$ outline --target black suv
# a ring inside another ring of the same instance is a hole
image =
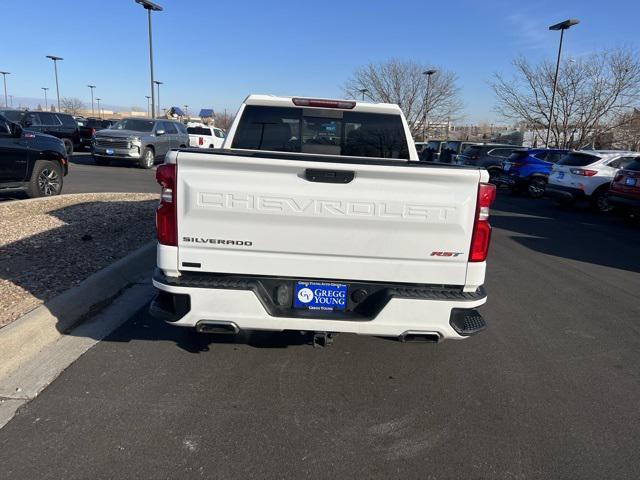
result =
[[[0,114],[7,118],[11,122],[18,123],[23,127],[35,132],[40,132],[60,138],[64,142],[67,156],[71,156],[73,152],[74,146],[80,144],[80,137],[78,125],[76,121],[70,114],[55,112],[31,111],[9,110],[0,110]]]
[[[65,143],[61,140],[52,136],[23,129],[19,124],[9,121],[0,114],[0,192],[15,191],[25,191],[29,197],[36,197],[56,195],[61,194],[63,183],[63,177],[68,173],[68,158],[65,147]]]
[[[503,163],[513,152],[518,151],[526,150],[525,147],[503,144],[478,144],[468,146],[461,154],[457,156],[457,164],[469,165],[486,168],[490,174],[490,183],[497,183],[498,179],[503,175]]]

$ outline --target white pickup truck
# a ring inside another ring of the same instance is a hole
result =
[[[490,240],[489,208],[495,196],[495,186],[488,184],[488,172],[481,168],[419,162],[407,123],[397,105],[335,100],[250,95],[243,103],[222,149],[209,151],[185,149],[170,151],[155,175],[163,190],[157,213],[158,252],[153,282],[159,293],[150,306],[152,315],[178,326],[194,327],[201,332],[234,334],[242,330],[306,331],[314,333],[314,344],[327,342],[335,332],[397,337],[404,340],[462,339],[482,330],[486,324],[476,308],[485,303],[485,263]]]
[[[187,125],[187,131],[189,135],[189,146],[197,148],[220,148],[224,142],[225,134],[221,129],[203,123],[189,122]]]

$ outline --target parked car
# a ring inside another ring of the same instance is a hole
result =
[[[490,177],[490,182],[494,184],[498,183],[503,174],[503,163],[513,152],[525,150],[525,147],[503,144],[494,144],[483,143],[468,146],[461,154],[457,156],[457,163],[463,165],[482,167],[488,170]]]
[[[454,163],[458,154],[462,152],[471,145],[476,145],[472,142],[466,142],[455,140],[448,140],[444,145],[441,150],[439,161],[442,163]]]
[[[56,112],[28,111],[0,109],[0,114],[4,115],[8,120],[20,124],[25,129],[54,136],[61,139],[65,145],[66,152],[69,157],[73,154],[74,146],[79,144],[80,138],[78,124],[71,114]]]
[[[23,129],[19,123],[12,122],[0,114],[0,192],[17,191],[24,191],[30,197],[36,197],[57,195],[61,193],[63,186],[63,178],[68,172],[68,159],[64,142],[56,137]]]
[[[622,170],[618,171],[610,187],[608,198],[609,203],[622,212],[635,218],[640,218],[640,156],[639,156],[625,166]]]
[[[486,325],[476,308],[485,302],[484,280],[491,228],[487,216],[496,191],[484,169],[419,162],[402,110],[397,105],[360,103],[355,101],[249,95],[241,107],[222,150],[183,150],[170,152],[155,174],[163,190],[156,218],[158,244],[157,269],[152,282],[159,291],[149,310],[157,318],[199,331],[235,334],[242,330],[308,330],[322,343],[330,331],[423,340],[462,339],[482,330]]]
[[[201,123],[188,123],[187,126],[190,141],[189,146],[199,148],[221,148],[224,141],[225,135],[224,131],[219,128]]]
[[[108,120],[96,118],[76,118],[76,122],[78,123],[80,140],[78,147],[81,148],[91,148],[95,133],[100,130],[113,126],[118,120]]]
[[[424,147],[420,153],[419,157],[421,161],[428,161],[433,162],[438,161],[440,155],[441,149],[445,142],[441,140],[429,140]]]
[[[546,189],[546,194],[560,203],[571,204],[581,201],[588,201],[593,209],[598,212],[608,212],[612,207],[608,200],[609,188],[619,170],[626,167],[638,157],[638,152],[606,150],[582,150],[580,151],[573,151],[564,156],[553,166]]]
[[[124,160],[137,163],[141,168],[147,169],[152,168],[156,160],[161,160],[169,150],[176,148],[186,148],[189,144],[189,136],[185,125],[176,121],[164,119],[155,119],[126,118],[119,121],[110,128],[97,131],[93,142],[92,153],[94,161],[97,165],[107,165],[113,160]]]
[[[526,150],[513,152],[503,163],[504,176],[499,181],[510,186],[513,192],[526,191],[531,198],[541,198],[544,194],[549,175],[553,165],[559,161],[570,150],[562,149],[530,149]]]

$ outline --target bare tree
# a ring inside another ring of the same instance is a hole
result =
[[[235,115],[227,112],[225,109],[222,113],[215,113],[214,119],[215,117],[215,125],[225,131],[228,131],[234,121]]]
[[[634,109],[631,111],[625,112],[614,120],[613,139],[613,146],[624,149],[634,151],[640,151],[640,109]]]
[[[362,91],[366,89],[365,96],[369,101],[399,104],[414,135],[419,134],[424,118],[425,111],[428,111],[428,123],[442,123],[459,118],[463,105],[460,99],[456,75],[449,71],[438,69],[436,73],[431,76],[429,94],[427,99],[427,80],[423,72],[432,67],[405,60],[393,59],[382,63],[372,63],[358,69],[343,87],[345,94],[348,98],[361,99]]]
[[[85,104],[79,99],[74,97],[62,97],[60,100],[61,107],[64,111],[73,115],[77,115],[79,112],[85,108]]]
[[[513,121],[523,121],[533,130],[537,144],[545,144],[547,126],[551,124],[550,144],[561,147],[581,147],[595,142],[597,137],[611,131],[616,125],[615,118],[635,104],[640,98],[640,61],[634,52],[624,49],[617,49],[592,54],[586,57],[564,60],[559,72],[554,111],[551,118],[550,111],[555,65],[548,60],[535,65],[522,58],[514,59],[515,75],[511,80],[497,73],[489,83],[497,98],[496,111],[506,119]]]

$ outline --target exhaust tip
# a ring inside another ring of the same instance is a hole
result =
[[[196,331],[200,333],[220,334],[224,334],[233,335],[238,334],[240,330],[238,326],[234,322],[226,321],[220,321],[200,320],[196,325]]]
[[[436,332],[412,331],[406,331],[398,337],[401,342],[414,342],[431,343],[435,343],[439,342],[441,338],[440,334]]]

